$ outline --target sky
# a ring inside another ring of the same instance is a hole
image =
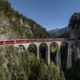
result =
[[[8,0],[11,4],[11,6],[15,9],[13,10],[17,10],[20,14],[21,13],[27,17],[32,19],[39,24],[44,28],[46,28],[46,30],[49,30],[47,31],[57,28],[63,28],[67,26],[68,26],[69,20],[71,16],[74,12],[80,12],[80,0]]]

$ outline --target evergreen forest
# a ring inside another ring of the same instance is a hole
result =
[[[60,46],[61,55],[61,59],[62,63],[61,62],[62,67],[61,71],[56,63],[56,59],[55,59],[58,47],[56,43],[52,43],[50,46],[50,61],[51,61],[49,65],[46,64],[45,56],[46,48],[46,44],[44,43],[43,42],[40,46],[39,54],[40,52],[40,59],[37,59],[35,49],[36,51],[35,45],[33,45],[33,44],[29,46],[28,50],[19,51],[19,48],[15,47],[12,45],[10,45],[0,46],[0,80],[80,80],[80,62],[79,58],[76,62],[75,61],[72,67],[68,69],[66,68],[67,58],[68,44],[66,42],[62,42]],[[30,19],[12,8],[11,5],[8,0],[0,0],[0,36],[3,35],[7,36],[8,38],[5,39],[9,39],[27,39],[25,38],[30,39],[49,38],[53,38],[46,30],[45,28],[44,28],[39,24],[34,21],[35,20]],[[79,28],[80,24],[80,13],[75,12],[71,17],[68,25],[70,28],[71,29],[75,27]]]

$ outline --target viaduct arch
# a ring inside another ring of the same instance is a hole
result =
[[[47,66],[50,62],[50,47],[51,43],[55,42],[55,44],[56,42],[58,46],[57,51],[56,58],[56,62],[60,69],[61,69],[61,55],[60,46],[63,41],[53,41],[49,42],[32,42],[24,43],[14,44],[14,46],[16,46],[23,45],[26,50],[28,49],[29,45],[34,44],[36,45],[37,51],[37,55],[36,55],[38,59],[40,58],[39,53],[39,48],[42,43],[45,43],[47,46],[46,54],[46,58]],[[67,60],[66,64],[67,62],[67,68],[73,67],[72,66],[72,51],[71,46],[74,41],[65,41],[68,45],[68,47]]]

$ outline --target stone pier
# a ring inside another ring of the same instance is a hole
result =
[[[32,42],[28,43],[14,44],[14,46],[17,46],[22,45],[26,48],[24,49],[28,49],[29,45],[31,44],[35,44],[37,48],[37,57],[39,60],[39,47],[41,43],[45,43],[47,45],[46,54],[46,62],[48,66],[50,62],[50,44],[54,42],[57,43],[58,47],[57,49],[56,62],[60,69],[61,69],[61,58],[60,45],[63,41],[53,41],[51,42],[34,42],[36,43]],[[71,53],[72,49],[71,51],[71,45],[73,41],[65,41],[68,45],[68,51],[67,56],[67,60],[66,65],[67,63],[67,68],[73,67],[72,66],[72,51]],[[80,53],[79,49],[77,49],[78,51],[78,56],[80,57],[79,51]]]
[[[68,42],[68,49],[67,62],[67,68],[71,68],[72,66],[72,48],[71,50],[72,41]]]

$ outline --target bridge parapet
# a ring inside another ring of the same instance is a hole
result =
[[[51,39],[47,38],[49,39],[19,39],[7,40],[0,40],[0,45],[7,44],[13,44],[20,43],[24,43],[37,42],[49,42],[58,41],[62,42],[65,41],[69,41],[73,39],[63,38],[49,38]]]

